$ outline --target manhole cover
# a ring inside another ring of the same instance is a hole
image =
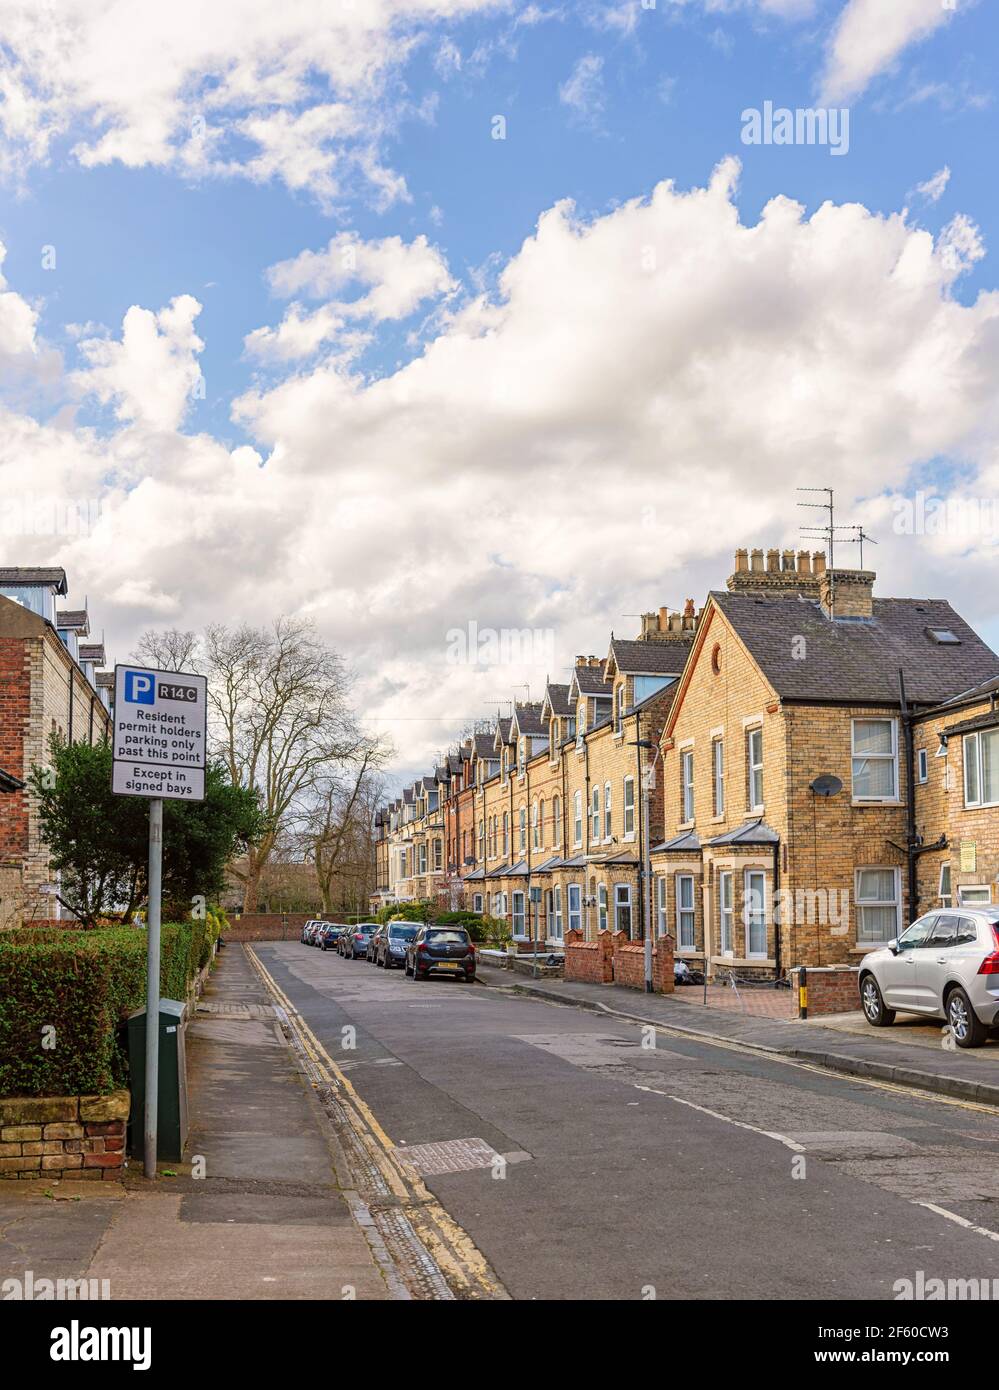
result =
[[[458,1172],[490,1167],[500,1158],[500,1154],[479,1137],[406,1146],[397,1146],[395,1152],[422,1176],[431,1176],[452,1172]]]

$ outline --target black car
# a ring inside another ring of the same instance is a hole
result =
[[[338,939],[346,929],[343,925],[328,923],[319,928],[317,935],[317,943],[322,951],[336,950]]]
[[[470,981],[475,979],[476,958],[475,949],[467,931],[459,927],[424,925],[406,945],[405,972],[416,980],[425,980],[433,973],[450,975]]]
[[[388,969],[398,966],[405,967],[407,946],[416,936],[421,926],[419,922],[393,921],[379,931],[374,940],[374,960],[376,965]]]

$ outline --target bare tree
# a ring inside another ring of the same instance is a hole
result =
[[[266,819],[266,832],[232,871],[243,886],[243,911],[252,912],[257,908],[261,875],[282,836],[296,831],[317,783],[354,758],[365,741],[357,727],[348,697],[350,680],[341,657],[324,644],[310,621],[284,616],[268,627],[211,625],[202,636],[176,630],[144,633],[136,649],[137,658],[166,668],[195,670],[207,676],[210,749],[225,762],[233,784],[257,789]]]
[[[315,785],[309,810],[303,820],[303,839],[306,855],[314,864],[324,912],[332,912],[334,905],[334,889],[339,880],[342,891],[344,879],[368,878],[368,867],[373,858],[373,823],[375,810],[383,794],[383,782],[378,774],[390,755],[388,745],[375,739],[365,739],[345,768],[322,775]]]
[[[201,668],[201,640],[196,632],[169,629],[161,631],[148,630],[141,636],[131,659],[137,664],[165,671],[188,671],[199,672]]]

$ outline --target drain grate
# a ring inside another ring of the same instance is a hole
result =
[[[451,1172],[460,1172],[490,1167],[501,1157],[485,1140],[477,1138],[427,1143],[408,1146],[396,1146],[394,1153],[422,1176],[433,1176]]]

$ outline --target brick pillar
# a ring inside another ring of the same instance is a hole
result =
[[[665,993],[672,993],[675,989],[674,966],[674,945],[673,938],[667,934],[657,938],[653,956],[653,984],[656,992]]]

